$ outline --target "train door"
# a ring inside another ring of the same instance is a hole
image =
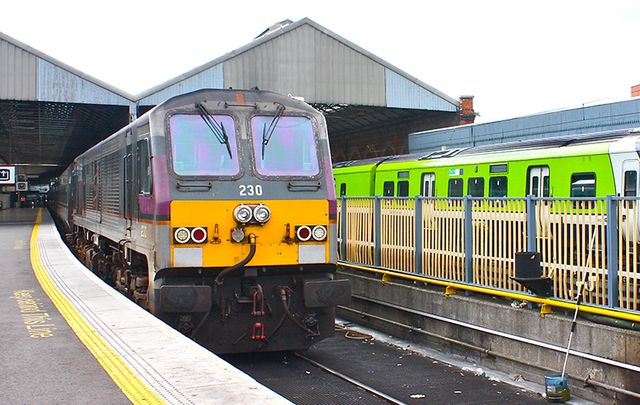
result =
[[[427,197],[436,197],[435,188],[435,173],[423,173],[422,176],[421,191],[421,195]]]
[[[621,229],[626,240],[640,240],[640,235],[634,235],[632,229],[639,229],[632,223],[640,224],[640,210],[638,206],[640,200],[625,200],[618,208],[623,210]],[[622,189],[624,197],[638,197],[639,193],[639,181],[640,161],[630,159],[623,161],[622,168]],[[629,220],[631,220],[632,224],[628,224]],[[640,229],[636,232],[640,234]]]
[[[142,139],[137,141],[136,152],[136,177],[137,181],[136,190],[136,204],[134,208],[136,217],[139,222],[141,215],[141,211],[145,211],[146,214],[151,214],[149,211],[149,207],[152,201],[151,195],[152,189],[152,180],[149,147],[149,139]]]
[[[529,170],[527,185],[528,183],[527,195],[531,195],[535,197],[550,197],[550,181],[549,170],[548,166],[536,166],[534,167],[530,167]]]
[[[123,192],[124,215],[126,223],[126,229],[131,235],[133,217],[135,216],[134,209],[136,197],[135,192],[135,186],[133,168],[133,150],[131,142],[133,141],[131,131],[127,135],[126,146],[124,160],[124,194]]]
[[[68,182],[68,186],[67,217],[67,223],[71,226],[72,232],[75,228],[72,226],[74,214],[82,215],[81,205],[80,202],[85,200],[79,198],[79,190],[77,189],[78,183],[78,168],[73,168],[69,176],[62,180]]]
[[[536,197],[550,197],[550,183],[549,166],[535,166],[533,167],[529,167],[527,182],[527,194]],[[540,210],[538,214],[543,218],[548,218],[542,221],[542,226],[539,231],[539,237],[544,239],[552,237],[551,223],[548,219],[550,216],[551,201],[542,201],[538,204]]]

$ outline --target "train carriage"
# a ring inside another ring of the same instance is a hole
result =
[[[202,90],[169,99],[77,158],[59,179],[54,189],[54,212],[68,228],[70,239],[85,264],[107,281],[165,321],[219,353],[302,349],[334,333],[334,305],[350,299],[348,280],[334,280],[336,264],[336,205],[325,117],[300,100],[263,91]]]
[[[468,195],[472,197],[523,197],[529,195],[540,197],[602,197],[608,195],[637,197],[640,165],[638,142],[640,138],[640,130],[619,130],[606,132],[465,148],[438,151],[427,154],[415,154],[337,163],[334,168],[337,191],[340,196],[393,196],[460,197]]]
[[[337,194],[343,197],[366,197],[345,199],[343,203],[345,231],[342,260],[373,264],[375,255],[380,266],[402,271],[411,271],[435,277],[459,280],[471,280],[476,283],[506,289],[522,289],[515,282],[514,258],[517,252],[536,249],[541,255],[541,276],[551,278],[554,297],[575,300],[578,282],[586,281],[588,286],[587,302],[602,304],[620,302],[625,308],[637,309],[638,283],[640,232],[639,179],[640,161],[640,129],[621,130],[432,152],[337,163],[334,167]]]

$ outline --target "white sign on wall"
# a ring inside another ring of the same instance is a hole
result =
[[[0,166],[0,185],[11,185],[15,184],[15,167],[13,166]]]

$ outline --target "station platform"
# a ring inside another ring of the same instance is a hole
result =
[[[0,210],[0,248],[2,281],[0,285],[0,339],[0,403],[24,404],[29,403],[153,404],[158,403],[183,404],[260,403],[276,404],[289,402],[162,322],[105,284],[78,261],[63,243],[48,212],[43,209],[20,208]]]

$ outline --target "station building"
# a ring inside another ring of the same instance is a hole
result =
[[[640,128],[640,85],[632,87],[631,99],[622,101],[581,107],[485,123],[465,125],[456,127],[414,132],[408,136],[409,149],[411,153],[426,153],[444,149],[462,148],[532,139],[536,139],[568,135],[592,133],[619,129]]]
[[[170,97],[204,88],[227,88],[267,90],[299,97],[323,112],[327,120],[334,161],[356,159],[408,152],[407,135],[412,132],[461,124],[461,119],[475,116],[468,107],[473,98],[466,98],[467,110],[462,118],[461,102],[443,93],[309,19],[305,18],[296,22],[286,20],[269,28],[248,44],[138,95],[130,94],[84,73],[0,32],[0,165],[13,167],[14,182],[5,183],[0,191],[9,192],[32,190],[28,184],[43,182],[61,172],[76,156],[128,123],[131,119]]]

